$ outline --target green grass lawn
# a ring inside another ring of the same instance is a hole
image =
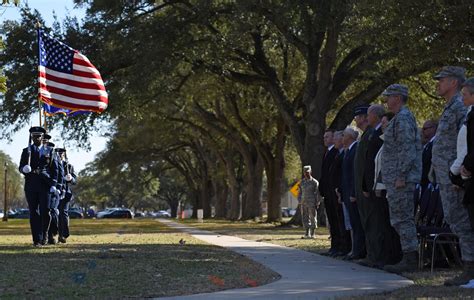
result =
[[[179,221],[185,224],[202,229],[217,232],[223,234],[232,235],[251,240],[272,243],[295,248],[316,253],[322,253],[327,251],[330,246],[330,242],[327,228],[323,227],[316,229],[316,238],[312,240],[308,239],[300,239],[303,234],[303,229],[299,227],[288,227],[250,221],[238,222],[233,222],[222,220],[204,220],[203,224],[193,220],[187,219]],[[460,269],[444,269],[436,271],[432,274],[428,271],[408,273],[402,275],[413,280],[415,285],[390,292],[372,295],[367,295],[356,297],[347,297],[347,299],[412,299],[416,298],[423,299],[434,299],[438,298],[449,299],[474,299],[474,290],[455,287],[444,287],[443,283],[446,279],[451,278],[460,273]]]
[[[28,220],[12,220],[0,223],[0,298],[5,299],[30,298],[64,299],[75,298],[136,298],[168,296],[216,291],[231,288],[253,286],[267,283],[279,278],[278,274],[246,258],[225,249],[207,244],[188,235],[167,227],[152,219],[134,220],[71,220],[71,234],[67,244],[51,245],[36,249],[32,245]],[[186,240],[184,246],[179,243],[180,239]]]

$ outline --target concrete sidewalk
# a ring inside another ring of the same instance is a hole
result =
[[[219,235],[208,231],[200,230],[170,221],[161,219],[159,221],[169,226],[180,230],[208,243],[223,247],[241,254],[273,270],[281,275],[281,279],[269,284],[253,288],[232,289],[214,293],[200,294],[185,296],[163,298],[159,299],[323,299],[341,296],[355,295],[387,291],[414,284],[411,280],[399,276],[375,269],[368,268],[352,263],[338,260],[312,253],[296,249],[268,243],[251,241],[232,236]]]

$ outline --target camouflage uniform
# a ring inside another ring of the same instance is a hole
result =
[[[404,105],[397,114],[390,122],[384,132],[384,146],[382,152],[382,179],[387,189],[387,198],[389,206],[390,216],[390,222],[400,236],[401,246],[404,253],[417,251],[417,236],[413,213],[414,209],[413,196],[414,187],[421,177],[421,160],[422,148],[420,136],[414,116]],[[395,183],[397,179],[404,179],[406,185],[402,188],[396,188]]]
[[[317,222],[316,217],[316,206],[319,201],[318,182],[315,178],[311,177],[309,179],[303,178],[300,185],[298,199],[300,203],[301,207],[302,221],[304,228],[307,232],[310,228],[313,232],[316,227]]]
[[[463,104],[462,96],[458,92],[449,102],[446,106],[440,119],[436,134],[437,137],[434,142],[432,152],[432,165],[434,172],[436,182],[439,184],[445,219],[454,233],[458,235],[460,239],[462,257],[464,261],[474,261],[474,234],[471,229],[469,217],[466,209],[462,204],[464,194],[464,190],[454,188],[449,178],[449,171],[450,167],[456,158],[456,149],[458,132],[464,121],[467,109]]]

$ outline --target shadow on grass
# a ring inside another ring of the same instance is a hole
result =
[[[216,291],[224,289],[249,286],[249,279],[258,285],[270,282],[278,278],[277,274],[239,255],[219,247],[201,244],[179,244],[175,239],[168,244],[155,243],[146,245],[133,243],[127,244],[112,243],[104,244],[74,244],[47,246],[39,249],[24,245],[0,245],[0,255],[2,279],[0,281],[0,295],[7,298],[30,297],[53,298],[116,298],[168,296]]]

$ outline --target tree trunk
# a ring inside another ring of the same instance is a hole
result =
[[[215,218],[225,218],[227,214],[227,201],[229,189],[228,185],[226,184],[224,180],[219,179],[214,182],[215,190]]]
[[[302,160],[303,165],[312,165],[312,176],[319,180],[321,171],[322,159],[325,149],[323,139],[324,134],[326,127],[325,119],[326,113],[319,111],[315,110],[309,115],[305,123],[310,124],[306,129],[304,149]]]
[[[194,199],[193,207],[192,218],[197,218],[197,211],[201,206],[200,200],[201,200],[200,194],[200,190],[196,190],[198,191],[193,191],[192,199]]]
[[[230,183],[229,189],[230,187],[231,198],[230,209],[228,218],[231,220],[238,220],[240,216],[240,195],[238,186],[236,182],[234,183]]]
[[[225,165],[230,193],[231,200],[230,201],[230,209],[228,212],[228,218],[231,220],[237,220],[240,216],[240,194],[239,185],[235,171],[234,164],[232,159],[226,159],[226,163]]]
[[[286,142],[286,126],[283,119],[279,118],[277,121],[277,126],[278,130],[276,136],[274,148],[274,157],[271,152],[263,157],[267,157],[266,161],[267,177],[267,187],[268,195],[267,204],[268,209],[267,216],[267,222],[281,221],[281,208],[282,180],[285,166],[284,155],[284,149]]]
[[[171,213],[171,218],[176,218],[177,216],[177,210],[179,205],[179,201],[175,200],[171,200],[170,202],[169,200],[169,204]]]
[[[262,213],[261,204],[261,197],[263,181],[263,162],[260,155],[256,154],[253,166],[247,166],[246,187],[245,186],[246,193],[246,197],[243,203],[242,219],[244,220],[253,219],[257,217],[261,217]]]
[[[281,220],[281,198],[280,200],[281,192],[281,176],[280,178],[275,174],[275,170],[271,170],[269,173],[267,170],[267,198],[268,196],[267,203],[267,222],[273,222]]]
[[[211,198],[211,191],[210,186],[211,184],[209,179],[207,175],[206,177],[204,177],[202,181],[202,185],[200,190],[200,194],[201,202],[202,206],[199,208],[203,209],[203,218],[210,218],[212,213],[211,208],[210,202]]]

